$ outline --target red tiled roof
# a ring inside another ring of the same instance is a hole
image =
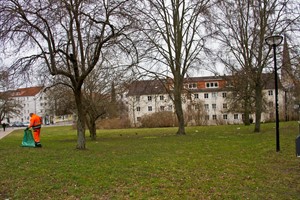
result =
[[[162,94],[167,93],[166,85],[168,81],[167,79],[162,79],[164,80],[147,80],[135,81],[130,85],[129,89],[128,96],[141,95]],[[222,77],[218,76],[207,76],[205,77],[189,77],[184,79],[184,84],[189,83],[199,82],[208,81],[219,81],[224,80]],[[216,91],[224,89],[224,85],[222,85],[222,89],[218,88],[202,88],[192,89],[193,92],[210,91]]]
[[[196,82],[203,81],[211,81],[224,80],[224,77],[222,76],[205,76],[201,77],[188,77],[184,79],[184,83]]]
[[[226,85],[227,81],[228,81],[232,78],[231,74],[226,76],[218,76],[196,77],[189,77],[184,79],[184,84],[191,83],[198,83],[197,88],[192,89],[189,91],[198,92],[204,92],[225,91],[230,90],[230,88],[227,88]],[[141,95],[160,94],[167,93],[167,91],[164,85],[164,84],[168,82],[165,78],[164,80],[149,80],[135,81],[130,85],[129,89],[128,96]],[[264,89],[274,89],[274,74],[271,73],[267,73],[262,75],[262,79],[264,87]],[[213,81],[218,81],[219,83],[219,87],[217,88],[206,88],[203,84],[206,82],[210,82]],[[278,88],[282,88],[281,82],[279,78],[278,81]],[[202,85],[200,83],[201,83],[202,81]]]
[[[137,95],[157,94],[162,94],[167,92],[165,88],[163,83],[159,80],[143,80],[139,81],[135,81],[131,84],[129,89],[128,96]]]
[[[30,96],[34,96],[40,92],[43,88],[43,86],[37,86],[37,87],[21,88],[11,91],[9,92],[11,92],[11,96],[14,97],[19,97]]]

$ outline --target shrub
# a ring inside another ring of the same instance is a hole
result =
[[[118,118],[106,119],[102,119],[98,121],[97,120],[96,127],[98,129],[114,129],[129,128],[130,126],[130,122],[128,118],[126,117],[122,117],[124,118]]]
[[[164,112],[159,112],[148,115],[144,115],[141,119],[141,126],[144,127],[152,128],[153,127],[171,127],[176,126],[178,125],[176,116],[175,116],[173,112],[163,111]]]

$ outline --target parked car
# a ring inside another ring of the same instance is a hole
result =
[[[28,127],[30,123],[31,122],[23,122],[24,127]]]
[[[21,122],[13,122],[11,126],[14,127],[24,127],[25,125]]]

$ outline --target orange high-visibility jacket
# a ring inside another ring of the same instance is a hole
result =
[[[42,125],[41,118],[41,117],[35,114],[34,114],[31,116],[29,128],[30,127],[34,128],[32,129],[37,129],[41,128],[41,123]]]

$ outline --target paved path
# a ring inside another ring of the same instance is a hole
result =
[[[6,136],[15,130],[22,129],[26,129],[23,127],[17,127],[19,128],[15,127],[9,127],[5,129],[7,130],[3,131],[2,127],[0,130],[0,139],[4,138]]]
[[[6,129],[4,132],[2,127],[1,126],[0,133],[0,139],[4,138],[6,136],[15,130],[22,129],[24,130],[26,127],[6,127]],[[51,125],[45,125],[48,126],[70,126],[73,124],[69,122],[68,123],[64,123]]]

